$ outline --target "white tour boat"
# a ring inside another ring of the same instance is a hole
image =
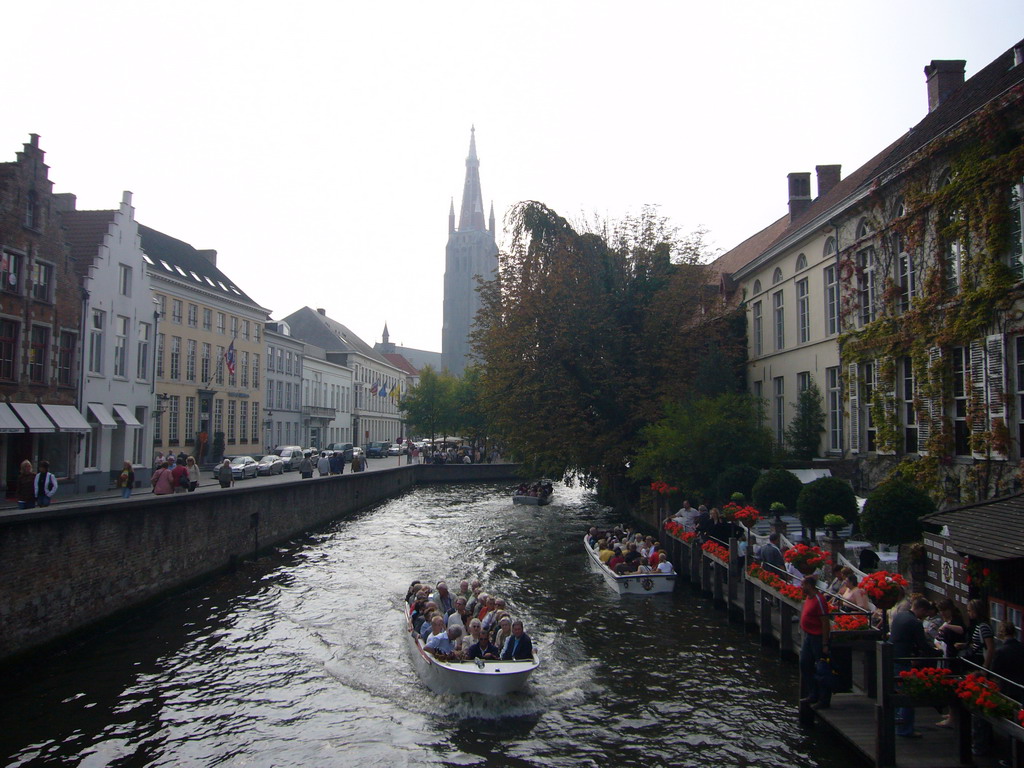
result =
[[[647,574],[635,574],[617,575],[601,562],[597,549],[589,547],[586,533],[583,538],[583,545],[588,555],[593,569],[601,573],[606,583],[612,590],[621,595],[628,594],[634,594],[641,595],[646,594],[669,593],[674,590],[677,573],[666,574],[655,572]]]
[[[422,681],[435,693],[477,693],[487,695],[500,696],[522,689],[526,684],[530,675],[540,664],[535,647],[532,660],[492,661],[475,660],[461,661],[443,661],[424,648],[424,644],[418,634],[413,632],[409,618],[410,606],[406,615],[406,636],[415,669]]]

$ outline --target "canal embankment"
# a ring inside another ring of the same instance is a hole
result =
[[[113,619],[148,602],[201,581],[286,540],[410,490],[416,484],[503,481],[516,479],[517,464],[473,464],[469,465],[412,465],[377,471],[249,487],[241,485],[211,493],[159,496],[143,494],[114,502],[108,499],[63,508],[59,505],[0,516],[0,661],[26,653]]]

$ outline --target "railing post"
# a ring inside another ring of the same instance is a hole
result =
[[[729,557],[727,595],[727,611],[731,614],[738,599],[739,595],[738,591],[742,572],[739,559],[738,540],[734,537],[730,537],[729,542]]]
[[[761,594],[761,601],[760,624],[759,632],[762,645],[768,645],[773,638],[772,623],[772,610],[773,612],[772,597],[764,590],[760,590]]]
[[[794,653],[794,637],[793,620],[796,614],[795,610],[786,600],[780,599],[779,617],[780,621],[779,653],[780,657],[785,658],[787,653]]]
[[[754,581],[750,579],[744,570],[741,574],[743,586],[743,609],[744,621],[747,627],[753,627],[757,622],[756,607],[755,600],[760,591]]]
[[[878,768],[891,768],[896,765],[895,746],[895,710],[891,701],[894,687],[893,676],[893,646],[887,642],[879,641],[876,645],[877,671],[876,728],[876,748],[875,763]]]
[[[699,544],[698,538],[694,537],[689,543],[690,555],[690,561],[689,566],[690,570],[691,582],[699,587],[701,586],[701,581],[700,568],[702,557],[702,551]]]
[[[716,560],[712,558],[708,558],[712,573],[712,593],[713,603],[717,606],[722,604],[724,592],[723,585],[723,579],[726,574],[726,567],[722,565]]]
[[[961,765],[973,765],[972,744],[973,735],[972,728],[972,715],[958,698],[954,698],[951,707],[951,713],[956,724],[959,758]]]

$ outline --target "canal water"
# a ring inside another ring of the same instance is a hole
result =
[[[234,573],[136,614],[125,624],[76,646],[29,670],[9,670],[0,692],[0,764],[11,766],[399,766],[585,766],[654,768],[664,766],[847,766],[850,756],[826,736],[801,730],[796,721],[796,665],[781,663],[685,585],[674,595],[618,598],[592,573],[581,549],[582,533],[591,525],[616,521],[587,491],[557,486],[554,504],[541,508],[511,505],[507,485],[427,486],[295,541]],[[526,691],[501,699],[434,695],[419,682],[408,658],[402,630],[402,598],[411,579],[480,577],[490,592],[505,597],[533,637],[543,661]]]

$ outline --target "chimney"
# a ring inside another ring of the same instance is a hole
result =
[[[841,165],[820,165],[816,166],[817,184],[817,197],[822,198],[836,186],[841,179]]]
[[[1013,48],[1013,66],[1015,67],[1021,65],[1024,61],[1024,43],[1021,43]]]
[[[810,172],[795,172],[788,175],[790,221],[791,223],[800,217],[809,207],[811,203],[810,186]]]
[[[58,193],[53,195],[54,203],[57,210],[62,213],[70,212],[76,210],[77,198],[75,194],[71,193]]]
[[[317,313],[323,316],[326,316],[326,312],[324,308],[317,308]]]
[[[934,111],[951,94],[964,84],[965,60],[934,60],[923,70],[926,76],[929,108],[929,112]]]
[[[214,249],[207,249],[205,250],[197,250],[197,254],[201,256],[211,263],[215,267],[217,263],[217,251]]]

